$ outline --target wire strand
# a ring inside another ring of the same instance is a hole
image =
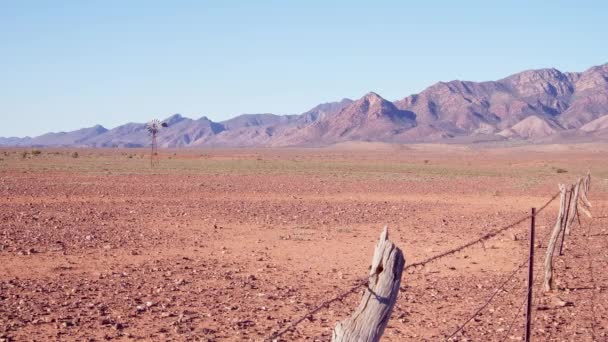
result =
[[[324,308],[329,306],[332,303],[336,301],[340,301],[346,298],[350,295],[354,293],[361,287],[368,284],[368,278],[366,277],[357,280],[358,284],[353,287],[347,291],[343,292],[337,296],[325,301],[318,305],[312,310],[297,320],[292,322],[286,327],[270,336],[267,340],[272,341],[282,336],[290,330],[294,328],[302,322],[307,318]]]
[[[508,225],[488,233],[475,240],[469,242],[465,244],[428,258],[422,261],[413,263],[405,267],[405,270],[412,268],[423,266],[429,263],[450,255],[454,254],[467,248],[477,244],[485,241],[523,222],[530,218],[530,215],[527,215]],[[558,192],[548,201],[541,207],[537,210],[536,215],[543,211],[549,204],[559,196],[560,192]]]
[[[528,261],[527,259],[517,266],[515,268],[507,278],[500,285],[487,300],[484,304],[475,311],[473,315],[472,315],[463,323],[450,335],[444,340],[447,341],[456,335],[465,328],[466,325],[471,321],[482,311],[490,304],[497,294],[501,292],[508,283],[517,273],[520,270],[527,265]]]
[[[507,340],[517,318],[520,314],[527,301],[528,297],[528,295],[527,294],[524,298],[524,301],[520,304],[521,305],[515,309],[517,309],[515,314],[503,339],[503,342]]]

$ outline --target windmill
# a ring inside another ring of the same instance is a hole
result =
[[[147,123],[147,129],[151,136],[151,167],[158,163],[158,155],[157,148],[158,150],[157,141],[157,135],[159,132],[161,127],[168,127],[167,123],[161,123],[158,119],[154,119]]]

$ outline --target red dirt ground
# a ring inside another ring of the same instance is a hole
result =
[[[72,158],[72,150],[44,150],[37,156],[26,150],[0,150],[0,340],[155,340],[263,341],[322,302],[342,293],[367,273],[375,243],[384,224],[389,226],[390,238],[403,250],[408,264],[447,250],[527,215],[532,206],[539,207],[556,193],[559,181],[571,183],[590,169],[593,176],[590,197],[594,218],[583,217],[565,244],[565,255],[556,259],[557,291],[543,296],[539,285],[548,232],[556,220],[557,200],[537,217],[536,300],[533,333],[536,341],[608,341],[607,249],[608,191],[607,145],[548,146],[474,149],[460,146],[418,145],[399,147],[380,145],[353,145],[330,149],[208,150],[163,151],[158,167],[151,169],[144,150],[78,150],[79,158]],[[514,268],[527,257],[528,221],[492,239],[403,275],[400,296],[382,340],[387,341],[443,341],[487,299]],[[522,340],[523,333],[523,305],[527,272],[523,268],[497,297],[456,337],[460,341]],[[311,316],[278,340],[328,341],[336,322],[349,316],[360,300],[360,291]],[[569,303],[564,307],[553,305],[558,298]]]

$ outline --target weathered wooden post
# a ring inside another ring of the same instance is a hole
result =
[[[587,197],[587,193],[589,188],[590,180],[590,174],[588,173],[586,177],[585,177],[582,185],[581,188],[579,196],[580,204],[581,202],[580,210],[584,213],[590,218],[592,218],[592,215],[589,210],[592,206]]]
[[[566,219],[565,234],[570,236],[571,231],[571,227],[576,216],[578,212],[578,203],[583,180],[582,178],[579,178],[577,182],[574,185],[573,189],[573,193],[571,197],[568,205],[567,220]]]
[[[337,324],[332,335],[332,342],[375,342],[379,341],[387,325],[399,292],[401,277],[405,263],[405,259],[401,250],[395,244],[388,240],[388,228],[385,227],[376,246],[372,260],[368,284],[360,304],[351,317]]]
[[[563,255],[563,247],[565,239],[566,233],[568,230],[569,214],[570,214],[573,196],[574,189],[577,185],[570,185],[567,189],[568,200],[566,205],[565,214],[562,221],[562,226],[563,226],[561,234],[561,241],[559,251],[559,256]]]
[[[585,197],[584,192],[581,191],[581,193],[579,196],[579,201],[577,205],[578,210],[579,210],[584,213],[584,214],[590,218],[592,218],[592,214],[591,213],[587,208],[589,207],[585,201]]]
[[[566,186],[563,184],[559,184],[560,196],[560,208],[558,214],[557,220],[552,232],[549,243],[547,247],[546,255],[544,265],[544,274],[543,289],[546,293],[553,289],[553,279],[552,274],[553,268],[552,259],[558,237],[563,227],[563,221],[565,208],[566,196]]]

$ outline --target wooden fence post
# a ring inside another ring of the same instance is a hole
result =
[[[405,263],[405,259],[401,250],[388,240],[388,229],[385,227],[376,246],[373,257],[369,277],[369,282],[360,304],[351,317],[337,324],[332,335],[332,342],[375,342],[379,341],[387,325],[399,292],[401,277]]]
[[[556,244],[558,238],[563,227],[563,221],[565,209],[566,195],[566,186],[563,184],[559,184],[560,196],[560,207],[556,223],[551,234],[550,240],[547,248],[544,266],[544,273],[543,290],[546,292],[553,290],[553,279],[552,274],[553,268],[552,259]]]
[[[578,200],[580,195],[583,179],[580,177],[573,187],[573,194],[570,199],[568,206],[569,211],[567,214],[567,218],[565,228],[565,234],[570,236],[571,231],[571,227],[576,216],[578,211]]]
[[[566,233],[568,230],[569,214],[570,214],[573,196],[573,193],[575,190],[576,185],[571,185],[567,187],[567,200],[564,215],[562,223],[563,228],[562,228],[560,248],[559,249],[559,256],[563,255],[563,247],[565,239]]]
[[[592,206],[587,197],[587,193],[589,188],[590,180],[590,174],[586,174],[588,175],[584,178],[583,184],[581,187],[581,189],[579,197],[580,203],[581,203],[580,210],[584,213],[590,218],[592,218],[592,215],[587,208],[591,208]]]
[[[592,214],[591,213],[587,208],[591,208],[591,205],[586,197],[585,190],[581,191],[579,197],[579,201],[577,204],[577,208],[590,218],[592,218]],[[584,188],[584,187],[585,186],[581,187]]]

